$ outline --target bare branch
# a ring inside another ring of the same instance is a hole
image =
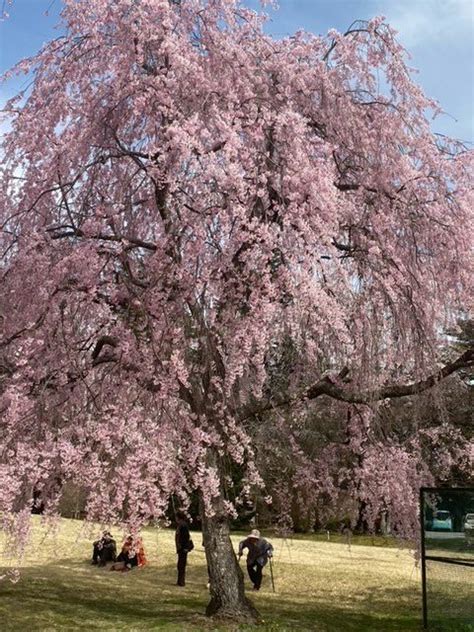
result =
[[[154,243],[145,241],[134,237],[122,235],[110,235],[102,233],[98,233],[97,235],[88,235],[87,237],[81,229],[71,229],[73,228],[64,231],[51,234],[51,239],[55,240],[74,236],[84,238],[88,237],[92,239],[117,242],[125,241],[129,242],[132,246],[149,250],[156,251],[157,247]],[[46,229],[50,232],[53,232],[54,230],[58,230],[58,227]]]
[[[288,397],[259,403],[242,408],[239,415],[241,421],[283,406],[288,406],[304,400],[313,400],[324,395],[340,401],[357,404],[367,404],[385,399],[392,399],[419,394],[431,388],[450,375],[463,368],[474,366],[474,348],[470,348],[455,360],[445,365],[438,371],[424,379],[407,384],[397,384],[387,385],[375,390],[355,392],[341,384],[347,379],[349,371],[347,367],[343,368],[336,377],[325,376],[303,393],[295,397]]]
[[[310,388],[306,393],[305,398],[311,400],[323,395],[327,395],[335,399],[351,403],[368,403],[388,399],[403,397],[421,393],[431,388],[447,377],[460,369],[474,365],[474,347],[466,351],[454,361],[447,364],[435,373],[420,381],[404,384],[387,385],[375,390],[357,393],[352,392],[337,384],[329,378],[324,378]]]

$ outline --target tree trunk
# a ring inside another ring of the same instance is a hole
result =
[[[206,615],[229,619],[233,621],[255,623],[259,621],[260,617],[258,612],[249,599],[245,596],[243,572],[239,566],[229,535],[229,521],[227,517],[221,510],[211,517],[207,517],[202,511],[203,541],[206,553],[210,585],[211,599],[206,609]],[[216,504],[221,505],[223,500],[217,499]]]
[[[202,522],[203,539],[206,555],[209,576],[211,599],[206,609],[206,614],[239,622],[256,623],[260,621],[260,615],[249,599],[245,596],[244,581],[244,576],[236,557],[230,537],[229,517],[224,504],[223,466],[218,454],[213,448],[208,448],[207,461],[208,465],[216,470],[221,481],[221,494],[212,499],[210,510],[207,515],[202,496],[200,505]]]
[[[366,502],[363,500],[359,502],[358,515],[356,524],[354,530],[358,533],[363,534],[368,531],[367,523],[364,514],[366,507]]]

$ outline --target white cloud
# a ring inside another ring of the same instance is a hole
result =
[[[390,1],[379,3],[380,10],[385,13],[389,21],[399,32],[400,39],[409,49],[417,46],[442,40],[451,40],[472,35],[474,19],[474,0],[401,0],[397,2]]]

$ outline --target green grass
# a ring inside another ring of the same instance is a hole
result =
[[[21,578],[17,583],[0,581],[0,627],[3,631],[18,630],[100,630],[115,631],[156,630],[169,632],[247,630],[247,626],[218,625],[203,615],[208,598],[205,560],[199,533],[194,538],[196,548],[189,556],[187,585],[184,589],[176,587],[175,557],[172,531],[147,529],[143,535],[150,565],[126,574],[110,572],[90,565],[90,542],[95,534],[85,534],[81,521],[63,520],[58,535],[45,538],[45,531],[36,516],[32,542],[22,563]],[[263,588],[259,593],[251,595],[265,621],[258,629],[264,632],[382,632],[420,630],[420,609],[419,574],[408,551],[390,547],[360,545],[349,547],[341,543],[298,538],[287,540],[272,538],[275,549],[274,565],[276,593],[272,593],[267,568]],[[453,629],[459,632],[470,629],[460,624]],[[235,543],[241,537],[233,535]]]
[[[459,557],[474,560],[474,546],[468,542],[466,538],[449,538],[445,539],[425,538],[425,548],[427,554],[436,555],[442,555],[454,557]]]
[[[413,549],[413,542],[402,542],[398,539],[389,535],[385,536],[377,535],[353,534],[350,539],[350,544],[356,546],[362,545],[373,546],[403,548]],[[322,531],[313,533],[296,533],[291,535],[288,539],[289,541],[302,540],[314,542],[321,542],[347,545],[348,541],[347,536],[337,532],[332,532]]]

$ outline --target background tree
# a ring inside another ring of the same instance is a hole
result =
[[[437,108],[410,79],[402,50],[390,28],[378,18],[324,38],[301,33],[278,42],[262,33],[263,18],[232,0],[141,0],[66,0],[62,18],[65,33],[13,71],[33,73],[33,85],[5,107],[11,126],[2,143],[3,163],[0,184],[2,302],[0,315],[2,362],[1,486],[0,507],[6,528],[24,540],[33,491],[41,494],[46,511],[54,512],[65,481],[78,481],[88,489],[87,514],[92,519],[126,522],[132,529],[163,514],[172,494],[186,507],[193,489],[200,492],[204,537],[211,581],[209,612],[253,621],[258,615],[244,595],[243,580],[227,533],[235,504],[229,499],[226,465],[230,459],[242,469],[240,502],[260,480],[249,426],[273,408],[315,399],[323,395],[361,407],[361,420],[367,419],[366,403],[420,392],[473,361],[472,347],[440,368],[440,328],[469,306],[472,155],[458,143],[432,135],[424,111]],[[271,389],[273,355],[289,342],[298,351],[283,391]],[[380,462],[374,450],[372,466],[361,468],[359,486],[367,486]],[[354,427],[354,441],[363,441],[367,420]]]

